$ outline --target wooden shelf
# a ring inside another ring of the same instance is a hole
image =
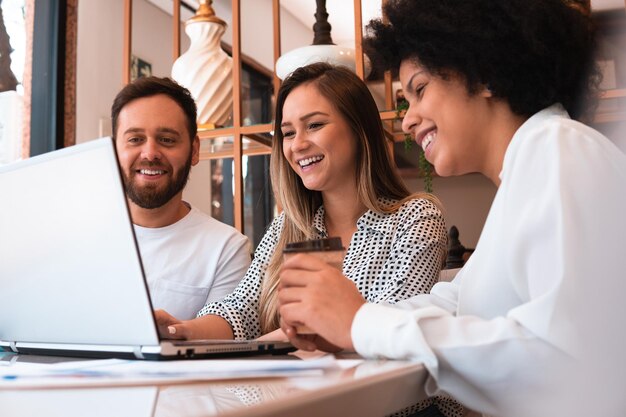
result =
[[[601,95],[601,100],[608,99],[622,98],[626,97],[626,88],[621,88],[623,89],[613,89],[604,91]]]
[[[201,140],[200,159],[205,160],[224,158],[233,158],[233,191],[234,225],[238,230],[243,231],[244,218],[243,203],[243,175],[242,156],[268,155],[271,151],[273,125],[269,123],[249,126],[245,126],[242,114],[242,64],[245,59],[241,50],[241,0],[230,0],[232,16],[229,23],[232,33],[232,41],[228,48],[233,60],[233,113],[232,120],[233,126],[215,129],[199,129],[198,134]],[[124,24],[123,77],[124,84],[129,83],[132,24],[132,0],[124,0]],[[363,32],[361,16],[361,0],[353,0],[355,20],[355,55],[357,59],[357,74],[362,80],[364,77],[362,42]],[[272,22],[263,22],[273,27],[273,42],[267,46],[273,49],[274,63],[281,55],[280,0],[272,0]],[[180,53],[180,9],[182,1],[173,0],[173,58],[176,59]],[[394,132],[394,120],[399,118],[394,110],[380,112],[381,119],[391,126],[391,138],[396,142],[404,139],[398,132]],[[387,108],[391,108],[394,102],[391,90],[391,75],[385,74],[385,97]],[[269,70],[264,71],[261,65],[255,62],[246,62],[258,71],[273,77],[274,93],[280,86],[280,80]]]
[[[207,129],[198,129],[198,135],[201,140],[227,136],[232,136],[235,132],[235,128],[231,127],[223,127],[225,128]],[[242,135],[258,137],[256,135],[265,133],[270,134],[273,130],[273,124],[265,124],[242,126],[237,129]],[[261,140],[262,144],[265,141]]]
[[[201,140],[201,148],[200,153],[201,159],[233,158],[234,162],[233,175],[233,209],[234,227],[243,232],[244,217],[243,206],[243,174],[242,157],[248,155],[260,155],[270,153],[271,138],[269,134],[272,130],[272,124],[245,126],[242,114],[242,72],[243,56],[241,52],[241,0],[231,0],[231,18],[229,23],[232,33],[232,39],[229,51],[232,57],[233,63],[232,81],[233,85],[233,107],[232,120],[233,126],[219,129],[200,129],[198,133]],[[130,80],[130,60],[132,25],[132,8],[133,0],[124,0],[124,37],[123,60],[123,81],[126,85]],[[180,12],[181,2],[176,0],[172,2],[173,12],[173,57],[175,60],[180,52]],[[280,0],[273,0],[272,4],[274,20],[267,23],[274,26],[274,55],[276,59],[280,55],[280,31],[275,29],[280,27]],[[276,89],[279,84],[274,76],[274,85]]]
[[[200,147],[200,160],[207,160],[229,158],[235,158],[234,145],[232,136],[223,136],[225,137],[213,138],[206,140],[202,140]],[[242,142],[242,156],[246,156],[267,155],[271,153],[271,147],[263,144],[256,140],[244,136]]]
[[[622,122],[626,121],[626,111],[622,111],[620,112],[605,112],[596,114],[593,121],[594,124],[613,123]]]
[[[604,91],[601,95],[593,122],[595,124],[626,122],[626,89],[613,89]]]
[[[198,128],[198,135],[201,141],[200,154],[200,159],[203,160],[229,158],[234,158],[233,136],[236,130],[232,127],[223,127],[225,128],[207,129]],[[272,134],[273,124],[260,124],[240,127],[239,131],[242,135],[242,156],[267,155],[271,153]]]

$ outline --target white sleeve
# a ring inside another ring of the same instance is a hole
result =
[[[457,282],[436,284],[430,298],[417,296],[400,304],[396,307],[367,304],[361,307],[354,319],[351,332],[356,351],[364,356],[423,361],[432,377],[429,394],[436,393],[434,383],[469,407],[490,414],[513,416],[532,415],[580,415],[592,392],[598,398],[615,402],[617,395],[607,396],[600,390],[581,389],[587,370],[602,378],[609,374],[598,367],[624,369],[625,360],[611,344],[617,342],[623,348],[625,337],[608,339],[615,329],[623,328],[618,319],[604,315],[602,311],[625,311],[615,307],[623,295],[624,284],[616,284],[616,277],[624,278],[615,260],[624,249],[619,240],[625,236],[624,159],[603,145],[598,146],[598,138],[584,134],[571,125],[553,123],[523,137],[524,146],[517,150],[501,186],[503,204],[499,212],[505,229],[489,237],[502,242],[506,250],[506,259],[489,261],[505,263],[509,269],[508,275],[496,278],[509,280],[521,301],[491,318],[468,315],[454,315],[454,304],[459,298]],[[604,386],[605,390],[620,385],[616,378],[611,386]],[[601,404],[596,411],[605,410]]]
[[[251,262],[250,250],[250,246],[248,238],[238,233],[232,232],[230,238],[224,243],[220,257],[213,284],[207,297],[206,304],[221,300],[235,289],[244,276]]]
[[[457,308],[458,300],[459,286],[462,280],[462,269],[457,275],[453,281],[449,282],[439,282],[433,286],[429,294],[422,294],[400,301],[394,305],[397,308],[405,310],[412,310],[425,307],[434,306],[438,307],[454,315]]]
[[[547,363],[559,369],[568,364],[568,357],[557,349],[543,342],[513,320],[503,317],[487,320],[471,316],[454,317],[451,313],[435,306],[425,307],[415,310],[402,310],[389,306],[366,304],[357,312],[352,327],[352,337],[355,349],[360,354],[366,357],[384,357],[394,359],[408,359],[424,363],[431,376],[426,387],[428,395],[440,394],[438,386],[469,408],[496,415],[509,410],[510,404],[518,404],[520,411],[530,409],[523,404],[534,394],[536,400],[543,401],[542,407],[549,408],[553,406],[544,400],[545,392],[551,392],[555,383],[554,375],[558,375],[558,371],[549,371],[543,366]],[[546,379],[540,379],[545,373]]]

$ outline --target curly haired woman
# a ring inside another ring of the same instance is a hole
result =
[[[282,328],[294,344],[306,350],[321,346],[320,341],[355,350],[363,356],[423,361],[431,376],[426,388],[432,395],[443,390],[471,409],[498,416],[595,415],[621,415],[626,407],[620,388],[626,371],[626,337],[619,321],[625,316],[623,267],[615,260],[623,258],[623,238],[626,234],[626,156],[604,136],[574,119],[582,117],[598,82],[593,58],[594,40],[589,17],[560,0],[390,0],[384,9],[388,20],[370,22],[367,53],[374,62],[398,71],[409,106],[402,127],[422,148],[439,175],[448,176],[479,172],[499,187],[474,254],[452,282],[437,283],[428,295],[420,295],[392,306],[368,304],[346,280],[310,256],[295,257],[283,264],[280,293]],[[304,323],[319,335],[314,341],[296,333],[295,325]]]

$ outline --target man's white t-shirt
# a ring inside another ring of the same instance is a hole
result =
[[[226,295],[232,292],[244,275],[250,264],[250,253],[248,239],[232,227],[221,223],[192,206],[190,211],[184,218],[169,226],[158,228],[148,228],[135,225],[135,231],[154,309],[162,309],[181,320],[192,319],[205,304],[220,300]]]

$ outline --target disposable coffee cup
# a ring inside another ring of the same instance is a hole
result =
[[[327,238],[288,243],[283,250],[283,256],[285,261],[298,254],[304,253],[317,257],[325,262],[341,271],[342,269],[345,250],[340,237],[331,237]],[[297,326],[296,330],[298,334],[315,334],[312,330],[306,326]]]

